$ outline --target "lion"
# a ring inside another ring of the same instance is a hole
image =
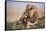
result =
[[[30,28],[30,25],[34,25],[38,23],[38,10],[37,12],[38,8],[34,5],[27,4],[26,9],[23,15],[20,19],[20,21],[21,21],[23,25],[25,25],[26,28]]]

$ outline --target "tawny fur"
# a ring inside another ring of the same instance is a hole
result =
[[[20,19],[22,23],[22,24],[26,24],[27,28],[31,27],[28,25],[33,25],[37,24],[38,20],[38,10],[37,12],[38,8],[37,7],[33,5],[31,7],[30,4],[28,4],[25,11],[23,15]],[[29,8],[29,6],[30,6],[30,7]]]

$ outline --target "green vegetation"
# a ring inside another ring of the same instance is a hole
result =
[[[23,25],[21,25],[23,24],[18,22],[20,21],[17,21],[13,23],[7,23],[7,29],[10,30],[12,29],[13,31],[14,29],[19,30],[24,29]]]
[[[19,22],[19,21],[15,21],[17,22],[9,23],[5,24],[7,25],[7,30],[15,30],[13,29],[19,30],[23,30],[25,28],[22,23]],[[45,26],[45,17],[42,17],[37,20],[39,20],[38,24],[37,24],[33,26],[32,25],[30,29],[35,29],[44,28]]]

